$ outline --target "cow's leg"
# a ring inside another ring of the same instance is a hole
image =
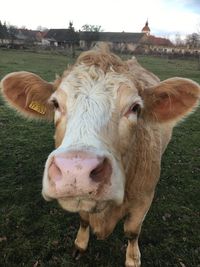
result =
[[[90,234],[89,223],[89,214],[86,212],[80,212],[80,225],[75,241],[75,249],[73,255],[76,259],[80,258],[80,257],[86,250],[88,246],[89,238]]]
[[[138,244],[138,240],[141,229],[142,224],[146,214],[148,211],[152,202],[153,197],[153,193],[151,196],[140,199],[134,200],[133,204],[130,209],[129,216],[126,218],[124,226],[125,235],[128,239],[128,246],[126,250],[126,259],[125,266],[128,267],[141,267],[140,252]]]

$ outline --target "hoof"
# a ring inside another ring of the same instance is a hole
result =
[[[135,262],[134,264],[134,262],[131,264],[125,264],[125,267],[141,267],[141,266],[140,262]]]
[[[77,247],[74,247],[73,254],[72,255],[75,260],[78,260],[84,255],[85,251]]]

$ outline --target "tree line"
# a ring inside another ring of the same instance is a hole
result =
[[[185,40],[181,39],[181,35],[178,33],[176,34],[175,41],[175,45],[179,47],[184,46],[188,46],[189,48],[196,49],[200,48],[200,33],[198,32],[186,35]]]
[[[0,39],[4,39],[8,37],[9,33],[9,30],[7,25],[5,24],[7,23],[2,24],[0,20]]]
[[[8,39],[12,40],[17,32],[18,28],[15,26],[11,25],[7,25],[5,22],[3,24],[0,20],[0,40],[2,43],[4,39]]]

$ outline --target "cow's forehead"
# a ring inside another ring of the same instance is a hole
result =
[[[102,69],[93,65],[92,66],[88,66],[84,64],[79,65],[74,67],[71,72],[64,76],[59,87],[62,90],[68,95],[77,96],[79,93],[87,95],[92,95],[96,93],[101,93],[115,98],[118,92],[118,88],[123,84],[125,84],[133,90],[135,94],[137,94],[137,90],[134,85],[133,82],[128,79],[126,75],[112,71],[112,68],[108,73],[104,73]]]

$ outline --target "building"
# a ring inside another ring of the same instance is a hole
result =
[[[75,30],[67,29],[50,29],[46,34],[44,37],[43,42],[44,45],[53,46],[57,46],[65,48],[70,47],[71,47],[72,44],[79,44],[79,33],[74,31]]]
[[[6,35],[1,41],[1,44],[7,46],[7,47],[22,48],[29,46],[36,46],[41,45],[42,40],[43,36],[43,33],[39,31],[25,29],[21,29],[15,28],[14,27],[7,30]]]
[[[148,20],[147,20],[144,27],[142,28],[141,32],[145,34],[147,37],[143,44],[139,49],[141,52],[146,53],[153,53],[157,54],[164,53],[171,53],[173,50],[174,45],[173,44],[169,39],[161,37],[157,37],[153,35],[151,35],[151,31],[149,25]]]
[[[152,35],[148,20],[147,20],[140,32],[109,32],[87,31],[75,31],[72,22],[69,23],[69,27],[66,29],[51,29],[45,32],[29,30],[25,29],[14,29],[9,32],[9,36],[0,39],[0,45],[5,45],[9,47],[19,47],[38,46],[51,47],[65,49],[71,48],[74,52],[75,47],[85,50],[89,49],[95,45],[100,42],[107,42],[113,51],[117,51],[131,53],[161,54],[165,53],[166,54],[175,52],[176,48],[173,44],[169,39]]]
[[[112,32],[80,32],[79,34],[80,44],[80,48],[84,49],[88,49],[93,46],[97,43],[102,42],[108,42],[112,50],[123,52],[148,53],[161,53],[165,52],[166,53],[171,52],[174,46],[170,40],[166,38],[158,37],[151,35],[151,31],[149,26],[148,19],[145,24],[140,33]]]
[[[131,52],[135,51],[136,48],[146,40],[146,35],[143,33],[136,33],[116,32],[81,32],[79,33],[80,43],[80,48],[83,49],[88,49],[96,44],[100,42],[104,42],[108,43],[112,50],[124,52]]]
[[[148,37],[150,34],[150,29],[148,25],[148,20],[147,20],[144,27],[143,27],[141,32],[146,34]]]

